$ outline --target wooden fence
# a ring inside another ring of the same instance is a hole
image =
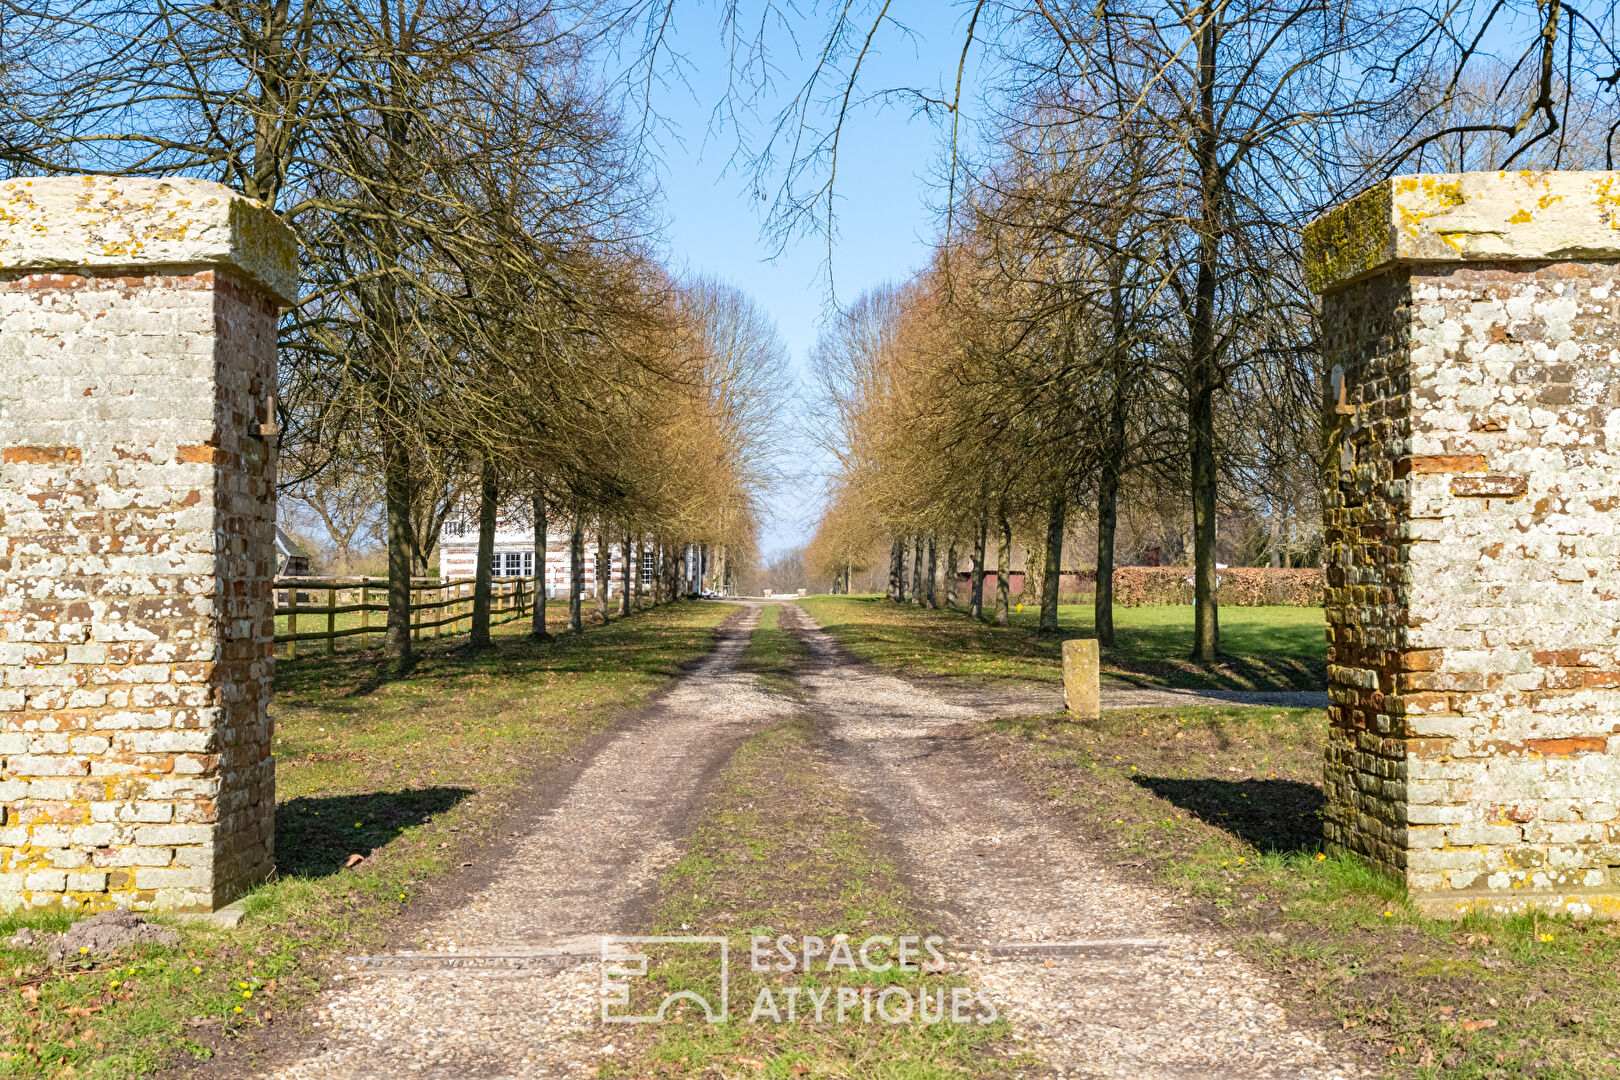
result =
[[[361,649],[380,643],[386,627],[388,581],[385,577],[289,578],[276,578],[274,592],[277,631],[273,640],[285,658],[296,658],[300,642],[324,641],[324,652],[335,653],[339,639],[358,637]],[[413,579],[410,586],[413,638],[452,636],[471,631],[474,581],[468,580]],[[535,577],[499,577],[492,580],[491,626],[528,616],[536,587]]]

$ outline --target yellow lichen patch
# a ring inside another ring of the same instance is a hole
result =
[[[1466,200],[1461,181],[1444,181],[1432,175],[1422,177],[1421,184],[1423,191],[1440,206],[1455,206],[1464,204]]]
[[[1531,223],[1532,217],[1528,211],[1521,208],[1508,218],[1509,223],[1520,224]]]

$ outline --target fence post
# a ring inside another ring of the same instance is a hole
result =
[[[335,653],[336,614],[334,609],[337,605],[337,591],[335,587],[328,587],[327,592],[327,636],[325,644],[325,653],[330,654]]]
[[[362,576],[361,597],[360,601],[362,608],[362,628],[361,643],[362,651],[369,649],[369,633],[365,632],[369,629],[370,618],[369,601],[369,580]]]
[[[286,644],[286,659],[296,659],[297,651],[297,642],[293,639],[297,633],[297,612],[299,596],[296,586],[290,590],[290,602],[288,610],[288,627],[289,639]]]

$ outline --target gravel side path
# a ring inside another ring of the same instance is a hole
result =
[[[1023,786],[977,754],[960,726],[980,715],[897,678],[878,674],[848,658],[800,607],[788,605],[781,616],[812,654],[801,680],[812,710],[828,727],[836,773],[870,807],[898,850],[914,891],[951,936],[965,975],[989,994],[1031,1050],[1062,1075],[1146,1080],[1198,1078],[1344,1078],[1360,1074],[1338,1062],[1313,1034],[1289,1026],[1264,975],[1179,917],[1180,903],[1128,880],[1066,834]]]
[[[318,1039],[256,1075],[284,1080],[396,1080],[401,1077],[478,1078],[593,1076],[601,1059],[583,1035],[595,1026],[600,1007],[600,964],[581,961],[600,956],[599,935],[636,933],[659,874],[677,859],[686,827],[712,775],[724,764],[738,743],[793,708],[736,669],[760,615],[758,605],[749,605],[722,629],[716,650],[587,763],[559,802],[509,843],[509,851],[487,885],[419,929],[416,949],[388,959],[398,968],[377,972],[351,969],[315,1007]],[[509,970],[455,970],[458,961],[487,965],[493,956],[508,957]]]

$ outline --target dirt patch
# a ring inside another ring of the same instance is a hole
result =
[[[56,968],[78,957],[103,957],[135,945],[152,943],[171,946],[179,945],[180,935],[173,930],[147,922],[140,916],[126,909],[116,909],[102,912],[76,923],[65,933],[55,935],[47,950],[47,962]],[[39,943],[31,931],[24,929],[17,932],[10,941],[17,946],[35,945]],[[29,934],[29,940],[18,940],[22,934]]]

